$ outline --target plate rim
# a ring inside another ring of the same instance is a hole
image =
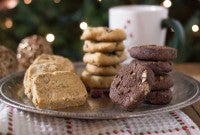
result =
[[[124,114],[123,112],[110,115],[109,113],[105,113],[101,114],[101,117],[95,113],[88,113],[90,114],[82,113],[64,112],[61,111],[40,109],[39,109],[16,102],[9,100],[4,97],[3,97],[1,88],[6,81],[7,81],[11,78],[18,76],[21,74],[23,74],[23,72],[20,72],[9,75],[1,80],[0,81],[0,101],[8,105],[24,111],[34,113],[46,115],[51,116],[63,117],[81,119],[116,119],[123,118],[140,117],[147,116],[153,114],[157,114],[161,113],[174,111],[190,105],[200,100],[200,82],[199,82],[195,79],[189,76],[179,72],[175,72],[175,73],[180,74],[191,80],[196,84],[198,88],[197,91],[194,96],[185,102],[181,102],[177,104],[171,106],[159,108],[160,109],[151,110],[151,113],[147,113],[147,111],[141,112],[144,114],[139,114],[139,112],[135,113],[131,112],[127,112]]]

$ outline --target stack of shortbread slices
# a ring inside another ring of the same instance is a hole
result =
[[[84,85],[80,79],[79,76],[74,73],[74,67],[72,63],[69,59],[59,56],[53,55],[43,54],[39,56],[36,59],[33,63],[27,70],[25,74],[24,80],[23,82],[25,90],[25,96],[26,94],[29,99],[31,99],[34,104],[37,108],[48,109],[57,109],[64,108],[72,106],[77,106],[81,105],[85,103],[87,97],[87,93],[86,89]]]
[[[120,63],[124,61],[126,58],[126,54],[124,50],[125,46],[124,48],[123,40],[126,39],[126,35],[123,30],[119,29],[114,29],[112,30],[108,28],[104,27],[91,27],[83,31],[81,38],[81,39],[85,41],[84,43],[83,50],[85,54],[83,58],[83,62],[86,63],[86,68],[82,73],[82,79],[85,84],[90,90],[95,89],[95,90],[104,89],[104,90],[110,88],[110,86],[112,82],[114,77],[117,73],[120,67]]]

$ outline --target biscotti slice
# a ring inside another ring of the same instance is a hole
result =
[[[143,102],[147,94],[151,91],[151,87],[154,81],[154,74],[152,70],[148,67],[137,63],[131,63],[131,64],[124,66],[120,69],[118,73],[115,77],[111,85],[110,92],[109,96],[113,102],[119,105],[123,108],[129,111],[131,111],[136,108],[139,104]]]
[[[48,54],[43,54],[39,56],[34,60],[33,64],[39,64],[47,62],[54,62],[62,65],[63,66],[67,67],[68,69],[68,71],[70,71],[74,72],[75,70],[73,63],[67,58],[61,56]]]
[[[58,109],[75,106],[79,106],[84,104],[86,102],[87,94],[86,88],[80,79],[75,73],[71,72],[59,71],[55,71],[57,72],[49,73],[44,73],[40,74],[33,79],[33,83],[32,90],[33,98],[32,100],[34,104],[37,108],[46,109]]]
[[[33,79],[33,78],[42,73],[50,72],[59,71],[69,71],[70,73],[71,69],[70,69],[66,66],[64,66],[58,63],[56,63],[52,61],[47,61],[44,63],[39,63],[30,65],[30,66],[27,70],[25,74],[23,82],[25,90],[24,92],[26,96],[27,95],[28,98],[32,99],[32,94],[31,90]]]

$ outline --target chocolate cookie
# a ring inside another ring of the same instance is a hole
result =
[[[123,51],[125,47],[123,43],[124,42],[98,42],[86,40],[83,47],[83,51],[86,52],[94,53],[95,52],[104,52],[104,53],[116,51]]]
[[[109,96],[114,103],[119,104],[123,108],[127,110],[131,111],[137,107],[140,103],[142,103],[146,96],[150,91],[151,90],[151,86],[154,80],[154,74],[152,70],[146,66],[142,65],[138,63],[131,63],[131,64],[124,66],[120,69],[118,73],[115,77],[111,85],[110,92]]]
[[[172,77],[169,75],[168,74],[161,76],[157,76],[155,77],[155,81],[152,87],[152,90],[165,90],[171,88],[174,84]]]
[[[94,53],[86,53],[83,58],[83,62],[98,66],[106,66],[115,65],[120,63],[124,61],[127,57],[125,52],[123,51],[117,51],[119,52],[107,53],[102,53],[98,52]]]
[[[87,64],[86,67],[87,71],[94,75],[110,76],[116,75],[121,66],[119,65],[104,66],[96,66],[91,64]]]
[[[84,40],[100,41],[110,42],[117,41],[121,41],[125,39],[126,39],[126,35],[124,31],[120,29],[114,29],[112,30],[106,27],[91,27],[87,29],[86,29],[81,36],[81,39]]]
[[[138,63],[143,64],[149,67],[153,71],[155,75],[162,75],[167,73],[171,71],[172,71],[172,62],[168,61],[164,62],[165,61],[145,61],[137,60],[133,60],[132,63]]]
[[[170,90],[166,90],[162,91],[152,91],[148,94],[147,95],[145,101],[148,103],[156,105],[162,105],[170,103],[172,99],[172,91]]]
[[[164,46],[148,45],[143,45],[145,46],[140,46],[132,47],[129,51],[130,55],[134,58],[141,60],[145,60],[160,61],[167,61],[175,59],[177,56],[177,50],[174,48]]]

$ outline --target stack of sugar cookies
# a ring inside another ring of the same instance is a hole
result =
[[[123,40],[126,39],[126,35],[123,30],[119,29],[114,29],[112,30],[108,28],[104,27],[91,27],[84,31],[80,39],[85,40],[83,48],[83,50],[85,54],[83,58],[83,62],[86,63],[86,68],[82,73],[82,79],[86,86],[91,89],[106,89],[110,88],[111,82],[112,82],[114,77],[118,71],[120,67],[120,63],[124,61],[126,58],[126,54],[124,50],[124,47]]]
[[[72,62],[68,59],[60,56],[47,54],[43,54],[39,56],[38,56],[31,65],[30,65],[25,74],[23,83],[24,85],[25,90],[24,92],[27,97],[32,100],[32,101],[37,108],[46,109],[57,109],[69,107],[74,106],[78,106],[84,104],[86,101],[87,96],[87,92],[86,89],[79,76],[74,73],[74,67]]]
[[[135,60],[132,61],[132,63],[138,63],[142,65],[144,65],[148,67],[153,71],[155,75],[155,79],[153,84],[151,88],[151,92],[146,96],[146,100],[148,103],[155,104],[165,104],[169,103],[172,99],[172,93],[170,89],[174,84],[173,80],[169,73],[172,69],[172,64],[171,60],[174,60],[177,56],[177,50],[173,48],[164,46],[148,45],[144,46],[141,46],[133,47],[129,50],[130,54]]]

